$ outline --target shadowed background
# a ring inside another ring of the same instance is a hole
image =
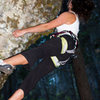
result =
[[[29,34],[17,39],[15,39],[12,35],[12,31],[16,29],[25,28],[33,26],[42,23],[46,22],[53,19],[60,13],[67,10],[66,6],[67,0],[63,0],[62,4],[60,0],[9,0],[0,0],[0,29],[0,58],[6,58],[24,50],[29,47],[30,49],[37,46],[46,41],[49,38],[44,34],[48,34],[54,30],[50,30],[42,35],[40,33],[33,35]],[[88,23],[86,24],[81,24],[80,30],[79,37],[81,52],[82,52],[85,63],[85,69],[88,80],[92,94],[94,100],[99,100],[100,98],[100,85],[99,87],[100,81],[100,60],[99,62],[100,56],[100,9],[100,5],[99,0],[95,0],[94,3],[95,1],[96,6],[90,19]],[[62,67],[61,67],[50,73],[40,80],[36,86],[24,100],[80,100],[80,97],[79,92],[77,86],[75,75],[72,64],[70,63]],[[28,72],[22,66],[18,66],[16,71],[11,75],[9,77],[6,83],[3,88],[0,92],[0,100],[8,100],[8,98],[19,86],[27,74]],[[84,79],[80,81],[84,82]],[[31,46],[32,43],[36,43],[32,45]],[[36,66],[37,64],[39,62],[36,62]]]

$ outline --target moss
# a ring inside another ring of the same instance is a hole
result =
[[[0,89],[2,89],[4,84],[6,81],[8,77],[9,76],[0,72]]]
[[[38,6],[38,9],[41,5],[41,0],[37,0],[37,1],[35,4],[36,9]]]
[[[12,0],[12,1],[14,4],[14,5],[19,1],[17,0]]]
[[[27,6],[27,2],[24,0],[23,1],[23,6]]]
[[[16,20],[12,18],[8,17],[7,18],[7,23],[11,23],[11,28],[18,28],[18,23],[19,23],[18,19]]]
[[[39,33],[30,37],[29,41],[25,44],[26,49],[28,49],[28,47],[32,44],[34,44],[43,34],[43,36],[47,36],[55,30],[52,29],[47,32]]]
[[[21,1],[23,2],[22,9],[24,12],[24,8],[27,6],[27,2],[25,0]]]
[[[5,21],[1,20],[3,21],[0,21],[1,24],[5,23]]]

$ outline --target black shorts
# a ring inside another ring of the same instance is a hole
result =
[[[62,45],[61,40],[61,38],[57,37],[55,37],[51,39],[42,44],[38,47],[36,47],[32,49],[25,51],[21,53],[28,61],[29,62],[28,66],[30,66],[30,67],[34,65],[34,63],[40,59],[47,58],[45,57],[57,56],[58,59],[63,61],[64,60],[65,60],[71,55],[67,53],[63,54],[61,54]],[[63,37],[67,40],[68,44],[68,50],[70,50],[74,48],[75,42],[72,37],[68,35],[64,35]]]

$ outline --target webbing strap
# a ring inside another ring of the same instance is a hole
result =
[[[62,48],[61,53],[62,54],[64,54],[68,48],[68,44],[67,40],[63,37],[61,37]]]
[[[56,68],[58,68],[60,65],[58,58],[56,56],[52,56],[51,59],[53,62]]]
[[[59,61],[59,59],[55,56],[51,56],[51,60],[52,60],[56,68],[58,68],[60,65],[64,65],[68,60],[68,59],[64,61]],[[68,47],[68,43],[67,40],[63,37],[61,37],[61,43],[62,45],[61,54],[63,54],[67,51]]]
[[[59,60],[56,56],[52,56],[51,59],[53,62],[55,67],[57,68],[62,65],[66,65],[65,64],[70,58],[70,57],[67,59],[63,61],[59,61]]]

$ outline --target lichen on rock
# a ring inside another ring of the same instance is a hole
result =
[[[36,41],[37,39],[36,37],[40,38],[39,37],[41,33],[35,34],[37,33],[31,34],[33,33],[30,33],[18,38],[15,38],[12,34],[13,31],[17,29],[21,29],[30,27],[43,23],[47,22],[53,19],[57,16],[59,11],[60,11],[61,5],[62,0],[0,0],[0,58],[4,59],[16,54],[24,50],[30,45]],[[48,34],[49,32],[45,33]]]

